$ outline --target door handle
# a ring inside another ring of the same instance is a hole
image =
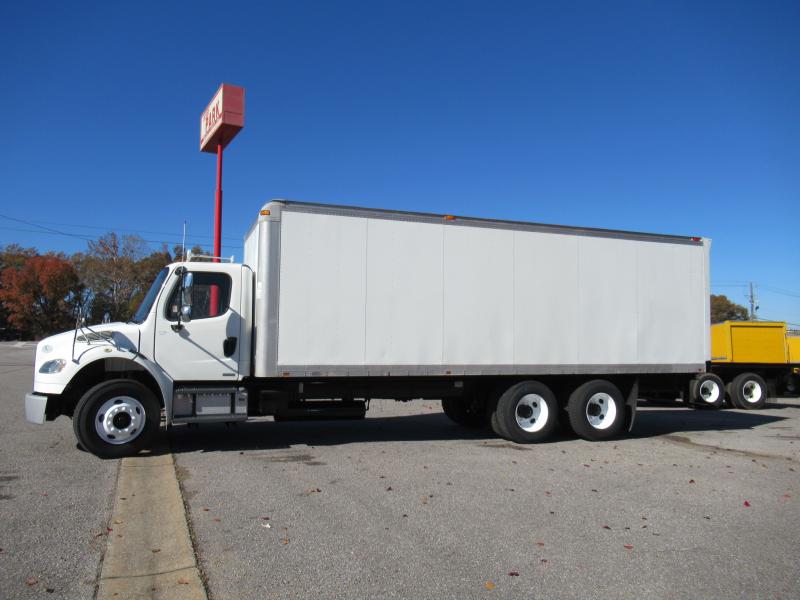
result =
[[[236,352],[237,338],[235,337],[227,337],[223,343],[223,350],[225,357],[230,357]]]

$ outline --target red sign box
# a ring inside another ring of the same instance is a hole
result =
[[[226,146],[244,126],[244,88],[227,84],[222,84],[207,107],[200,116],[200,151],[216,153],[218,145]]]

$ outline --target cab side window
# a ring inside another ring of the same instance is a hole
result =
[[[223,273],[193,272],[194,280],[192,290],[192,320],[207,318],[222,315],[229,309],[231,286],[231,280],[229,276]],[[166,310],[167,319],[171,321],[177,321],[181,306],[180,291],[180,283],[178,282],[172,291]]]

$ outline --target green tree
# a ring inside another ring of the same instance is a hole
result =
[[[113,320],[125,321],[129,319],[135,309],[135,299],[141,287],[141,283],[137,275],[136,264],[146,253],[146,243],[137,235],[118,236],[114,231],[101,236],[97,241],[89,241],[87,253],[76,253],[72,258],[81,280],[88,290],[89,314],[89,322],[100,322],[107,311]]]
[[[710,298],[711,310],[711,323],[717,323],[727,321],[740,321],[748,319],[748,310],[743,306],[737,304],[728,299],[725,295],[714,295],[712,294]]]
[[[37,339],[56,332],[70,328],[73,324],[73,311],[81,299],[83,289],[77,274],[71,262],[62,255],[48,254],[28,256],[20,268],[10,267],[3,270],[1,278],[0,299],[8,313],[8,321],[22,337]]]

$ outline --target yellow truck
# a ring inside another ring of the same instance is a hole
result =
[[[726,398],[733,407],[747,409],[762,408],[766,402],[780,393],[796,393],[800,384],[800,331],[789,330],[784,322],[727,321],[711,325],[711,359],[707,366],[707,376],[692,395],[696,404],[718,409]]]

